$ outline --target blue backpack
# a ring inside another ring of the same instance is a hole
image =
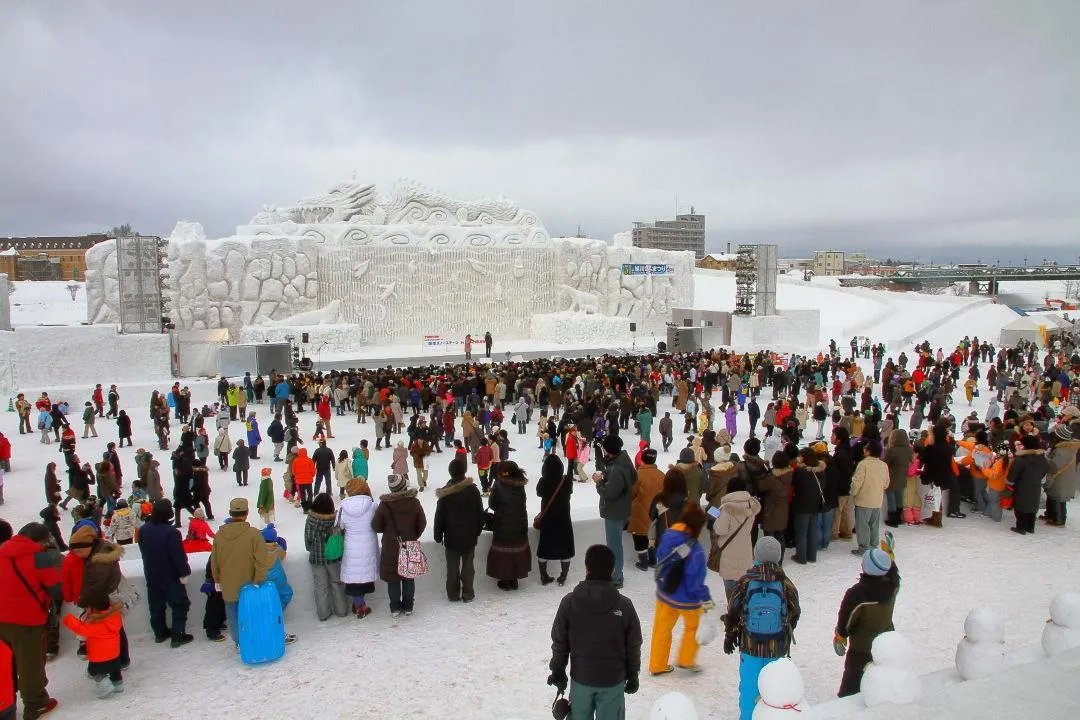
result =
[[[761,637],[778,636],[786,631],[786,599],[782,582],[753,580],[748,585],[744,614],[746,631],[752,636]]]

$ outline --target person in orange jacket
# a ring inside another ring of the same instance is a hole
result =
[[[87,671],[97,684],[97,694],[100,699],[124,691],[124,685],[121,664],[121,642],[120,633],[122,625],[122,618],[119,605],[88,610],[81,619],[70,613],[64,618],[64,623],[72,632],[86,640],[88,665]]]
[[[982,513],[999,522],[1002,516],[999,498],[1004,488],[1004,480],[1007,473],[1007,463],[997,456],[989,446],[988,435],[985,430],[978,430],[972,439],[962,439],[956,444],[967,452],[956,461],[970,470],[974,487],[975,511]],[[991,475],[993,479],[993,487],[991,487]]]
[[[313,485],[315,474],[315,465],[308,455],[307,448],[299,448],[297,456],[293,461],[291,467],[293,479],[297,487],[298,501],[306,514],[313,499]]]

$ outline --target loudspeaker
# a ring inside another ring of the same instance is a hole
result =
[[[631,321],[630,326],[630,331],[632,332],[636,332],[637,328],[637,323]]]
[[[301,337],[302,343],[309,343],[309,335],[307,332],[303,332]]]

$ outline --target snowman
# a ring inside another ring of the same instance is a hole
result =
[[[958,644],[956,652],[956,667],[963,680],[971,680],[990,676],[1004,669],[1005,663],[1004,622],[1000,615],[991,609],[983,608],[971,611],[965,620],[965,638]]]
[[[1080,593],[1061,593],[1054,597],[1050,605],[1050,614],[1051,618],[1044,627],[1041,640],[1043,649],[1048,656],[1058,655],[1068,650],[1080,647]]]
[[[864,703],[869,707],[875,707],[884,703],[906,704],[916,702],[921,695],[921,681],[913,666],[914,650],[912,644],[900,633],[892,631],[883,633],[874,639],[871,650],[873,662],[868,665],[861,681],[860,690]]]
[[[650,715],[650,720],[698,720],[699,716],[691,698],[679,692],[669,692],[657,699],[653,704]]]
[[[792,720],[809,717],[806,712],[810,707],[805,698],[805,687],[799,669],[790,658],[780,658],[766,665],[761,671],[758,678],[759,698],[752,715],[752,720]]]

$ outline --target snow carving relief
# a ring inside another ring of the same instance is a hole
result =
[[[454,335],[491,333],[508,338],[529,336],[532,316],[572,311],[565,319],[591,316],[628,319],[659,329],[668,319],[671,307],[693,305],[693,255],[610,245],[597,239],[550,239],[537,215],[504,198],[461,201],[408,180],[399,182],[383,197],[370,184],[344,183],[285,207],[267,206],[231,237],[209,241],[198,223],[178,222],[168,243],[173,320],[179,330],[228,327],[236,338],[245,326],[352,325],[365,340],[382,341],[433,334]],[[87,251],[88,320],[92,323],[118,323],[119,292],[115,244],[109,240]],[[629,262],[673,264],[676,275],[669,277],[623,276],[622,265]],[[615,325],[608,323],[601,333],[610,336]]]

